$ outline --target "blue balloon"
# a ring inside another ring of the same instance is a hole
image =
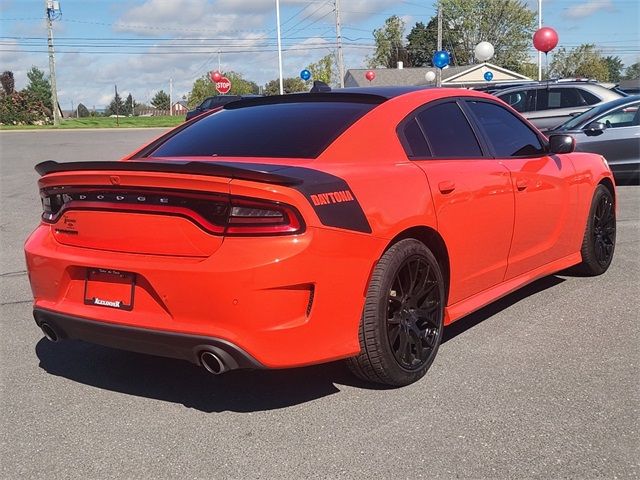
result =
[[[440,51],[436,51],[433,56],[432,61],[434,66],[441,69],[449,65],[450,61],[450,54],[446,51],[442,50]]]
[[[493,78],[494,75],[493,74],[491,71],[488,71],[484,73],[484,79],[488,82],[490,82]]]
[[[311,77],[311,72],[307,69],[305,69],[300,72],[300,77],[305,81],[309,80]]]

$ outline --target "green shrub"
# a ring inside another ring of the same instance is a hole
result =
[[[42,125],[50,123],[52,115],[50,110],[40,101],[28,92],[23,91],[21,92],[15,92],[9,95],[4,93],[0,94],[0,125]]]

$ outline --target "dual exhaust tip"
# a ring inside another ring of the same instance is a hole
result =
[[[218,375],[224,373],[229,370],[222,358],[215,353],[210,351],[203,351],[200,355],[200,362],[203,367],[209,372],[214,375]]]
[[[229,366],[219,354],[206,350],[201,352],[199,357],[200,363],[207,371],[214,375],[218,375],[226,372],[230,370]],[[48,323],[44,322],[39,325],[46,339],[54,343],[59,341],[61,337],[53,326]]]

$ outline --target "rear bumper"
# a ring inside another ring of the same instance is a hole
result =
[[[243,350],[230,342],[216,338],[172,332],[157,331],[84,319],[43,309],[35,308],[33,313],[36,324],[40,327],[47,325],[50,330],[54,332],[57,340],[79,340],[115,348],[147,354],[186,360],[197,365],[201,365],[200,354],[208,351],[216,354],[222,359],[229,370],[241,368],[261,369],[263,365]]]
[[[34,297],[34,307],[41,317],[46,314],[64,330],[63,322],[68,318],[105,325],[123,327],[103,337],[101,328],[87,337],[80,336],[86,329],[75,321],[70,337],[141,352],[140,341],[129,347],[128,329],[158,334],[158,338],[177,339],[177,354],[165,341],[153,342],[156,354],[194,361],[192,349],[202,339],[214,339],[213,346],[234,345],[266,368],[285,368],[325,362],[356,355],[359,350],[358,327],[369,275],[385,243],[373,236],[330,229],[309,228],[303,235],[259,238],[226,238],[218,250],[208,257],[198,258],[136,254],[78,247],[57,242],[48,225],[40,225],[25,243],[25,252],[29,278]],[[136,274],[134,302],[130,311],[85,303],[85,277],[88,268],[112,269]],[[194,339],[186,351],[183,338]]]

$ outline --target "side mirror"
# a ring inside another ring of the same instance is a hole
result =
[[[607,128],[605,124],[597,121],[596,121],[589,123],[584,129],[586,135],[590,136],[594,136],[602,134],[605,129]]]
[[[568,135],[551,135],[549,138],[549,149],[550,153],[555,154],[559,154],[572,153],[575,149],[575,140],[572,136]]]

